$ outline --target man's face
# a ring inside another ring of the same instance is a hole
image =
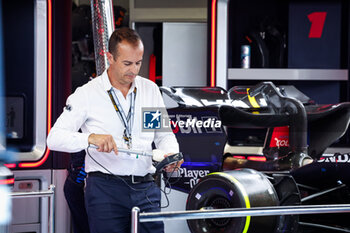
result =
[[[118,48],[117,49],[118,53],[115,57],[110,53],[107,54],[108,60],[110,64],[109,71],[110,76],[112,82],[117,82],[122,85],[130,85],[138,74],[141,67],[144,50],[143,45],[141,41],[135,46],[131,44],[126,41],[122,41],[122,42],[118,44]]]

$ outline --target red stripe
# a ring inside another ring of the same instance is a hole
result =
[[[151,54],[149,62],[149,79],[154,82],[156,81],[156,56],[153,54]]]
[[[248,156],[247,160],[248,159],[249,160],[256,161],[260,161],[265,162],[266,161],[266,157],[260,156]]]
[[[8,168],[15,168],[16,166],[17,165],[13,163],[11,164],[3,164]]]
[[[0,185],[5,185],[14,184],[14,178],[12,178],[8,179],[0,180]]]
[[[51,126],[52,114],[51,116],[52,102],[52,0],[47,0],[48,6],[48,24],[47,28],[48,32],[47,36],[48,40],[48,71],[47,75],[48,75],[47,100],[47,133],[49,133]],[[17,166],[22,167],[38,167],[42,165],[47,159],[49,155],[50,151],[46,146],[46,150],[44,155],[40,160],[36,162],[21,163]]]

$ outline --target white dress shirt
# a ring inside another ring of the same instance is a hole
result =
[[[115,110],[107,91],[112,88],[106,71],[101,75],[83,86],[78,88],[73,94],[68,97],[64,110],[52,128],[47,139],[47,144],[50,150],[69,152],[77,152],[88,148],[88,138],[91,133],[100,134],[109,134],[113,136],[118,148],[127,148],[123,139],[124,125],[121,120],[119,115]],[[151,152],[152,148],[153,140],[157,148],[162,150],[166,153],[175,153],[179,152],[179,147],[175,135],[171,132],[142,132],[142,107],[165,107],[163,101],[160,91],[156,84],[151,81],[137,75],[125,99],[123,95],[118,89],[114,88],[114,91],[126,115],[129,111],[130,105],[130,99],[135,86],[137,90],[135,104],[135,113],[132,131],[132,149]],[[85,168],[87,172],[99,171],[105,173],[109,173],[106,169],[117,175],[134,175],[143,176],[149,173],[154,173],[156,169],[152,165],[152,161],[150,157],[131,155],[120,152],[116,156],[113,151],[110,153],[105,153],[99,152],[95,149],[89,147],[89,152],[91,156],[86,155],[85,160]],[[82,132],[77,132],[80,128]],[[93,160],[94,158],[98,163]]]

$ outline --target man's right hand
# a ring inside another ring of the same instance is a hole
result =
[[[115,154],[118,154],[118,151],[117,146],[112,136],[111,135],[97,134],[90,134],[88,138],[88,143],[91,144],[92,144],[98,147],[97,151],[102,152],[106,152],[110,153],[113,150]]]

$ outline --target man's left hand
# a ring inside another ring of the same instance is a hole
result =
[[[165,167],[164,166],[164,171],[169,172],[173,172],[178,170],[184,162],[183,158],[182,160],[181,160],[177,162],[175,162]],[[171,153],[164,155],[164,157],[166,157],[172,155],[172,153]]]

